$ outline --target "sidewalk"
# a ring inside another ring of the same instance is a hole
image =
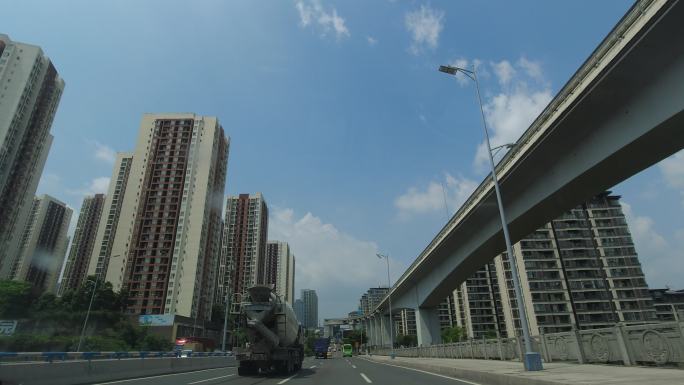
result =
[[[521,363],[509,361],[435,358],[416,358],[396,357],[393,361],[387,356],[375,356],[358,356],[378,362],[427,371],[460,379],[475,382],[482,385],[552,385],[570,384],[604,385],[684,385],[684,370],[664,368],[613,366],[609,365],[583,365],[568,363],[544,363],[544,370],[539,372],[525,372]]]

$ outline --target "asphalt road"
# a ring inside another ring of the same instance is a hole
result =
[[[291,376],[279,375],[258,375],[246,377],[237,376],[237,367],[223,368],[116,381],[101,383],[99,384],[144,385],[170,385],[175,384],[182,385],[290,385],[365,385],[369,384],[390,385],[471,385],[475,383],[462,381],[444,376],[370,361],[362,357],[344,358],[338,356],[331,359],[318,359],[308,358],[304,360],[303,369]]]

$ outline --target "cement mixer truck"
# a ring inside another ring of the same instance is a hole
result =
[[[239,376],[256,374],[260,371],[264,372],[277,371],[281,373],[291,373],[301,369],[304,353],[304,331],[298,321],[292,308],[275,295],[270,285],[257,285],[248,289],[248,296],[241,301],[238,314],[239,321],[245,328],[247,342],[244,347],[235,348],[235,356],[239,363],[238,372]]]

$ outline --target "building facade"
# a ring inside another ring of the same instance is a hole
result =
[[[60,293],[70,290],[74,290],[83,284],[87,277],[90,258],[94,248],[97,231],[100,221],[105,199],[104,194],[96,194],[93,196],[88,196],[84,198],[73,237],[60,286]]]
[[[659,321],[666,322],[680,321],[684,320],[684,290],[674,290],[667,288],[663,289],[651,289],[650,291],[654,301],[654,306],[656,311],[656,315]]]
[[[129,175],[133,158],[133,153],[117,153],[114,165],[113,173],[105,200],[103,206],[103,210],[98,227],[93,248],[88,266],[88,275],[95,275],[102,278],[107,276],[107,271],[117,227],[118,225]],[[121,257],[121,255],[117,255],[114,257]]]
[[[396,335],[409,335],[413,336],[417,335],[416,322],[415,309],[401,309],[398,315],[394,316]]]
[[[221,205],[225,183],[229,142],[217,118],[187,113],[168,113],[164,114],[145,114],[141,121],[136,147],[133,153],[116,225],[106,270],[106,280],[112,283],[115,290],[126,288],[129,294],[127,314],[166,314],[201,319],[210,319],[214,297],[220,253],[221,219]],[[104,219],[109,221],[114,200],[104,204],[109,211]],[[120,162],[117,170],[113,174],[122,173]],[[104,244],[100,239],[100,254]]]
[[[267,241],[265,261],[265,283],[274,285],[277,295],[281,296],[285,302],[292,306],[294,301],[295,257],[291,251],[288,243],[279,241]]]
[[[362,315],[366,315],[371,313],[372,309],[371,310],[368,297],[368,293],[364,293],[361,297],[359,301],[359,309]]]
[[[6,35],[0,33],[0,82],[3,86],[0,92],[0,279],[9,279],[11,269],[16,265],[20,252],[22,233],[26,227],[33,204],[33,200],[53,138],[49,132],[65,85],[50,60],[42,51],[40,47],[13,41]]]
[[[620,321],[629,324],[651,322],[657,319],[652,296],[648,289],[618,196],[606,192],[571,210],[543,226],[514,245],[521,282],[521,288],[532,334],[561,332],[570,330],[609,327]],[[463,327],[469,337],[495,336],[512,337],[520,332],[520,321],[513,286],[509,259],[505,253],[479,270],[458,288],[454,296],[457,309],[457,325]]]
[[[29,282],[40,292],[56,293],[58,280],[65,257],[69,240],[67,234],[72,214],[72,209],[68,208],[66,204],[48,195],[44,195],[34,198],[27,223],[21,237],[20,256],[11,270],[11,279]]]
[[[303,325],[304,319],[304,303],[302,299],[300,298],[301,299],[296,299],[294,302],[293,309],[297,318],[299,322],[299,323]]]
[[[242,295],[246,293],[247,288],[265,282],[265,262],[268,222],[268,209],[262,193],[256,193],[255,195],[243,194],[227,197],[223,235],[221,263],[219,269],[219,291],[217,298],[223,299],[227,295],[233,296],[235,301],[239,301]]]
[[[301,299],[303,303],[303,307],[302,316],[303,321],[299,322],[307,329],[314,329],[319,326],[318,321],[318,299],[316,291],[312,289],[301,289]]]
[[[373,288],[369,288],[365,295],[365,299],[363,295],[360,301],[362,308],[364,308],[365,315],[371,313],[383,299],[387,294],[389,288],[383,287],[377,287]]]

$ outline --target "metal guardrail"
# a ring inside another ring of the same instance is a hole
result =
[[[533,350],[541,352],[544,362],[569,361],[578,363],[602,364],[643,365],[684,367],[684,321],[634,325],[619,324],[613,327],[548,334],[541,334],[532,337]],[[422,347],[400,348],[394,349],[395,356],[402,357],[452,358],[507,360],[521,360],[523,341],[519,338],[508,338],[472,340],[455,343],[441,344]],[[389,348],[372,349],[374,354],[389,355],[391,351]]]
[[[180,356],[178,351],[114,351],[112,352],[0,352],[0,363],[17,362],[31,362],[42,361],[47,362],[84,360],[88,361],[106,359],[130,359],[161,358],[176,358]],[[187,357],[225,357],[232,356],[231,352],[186,352]]]

